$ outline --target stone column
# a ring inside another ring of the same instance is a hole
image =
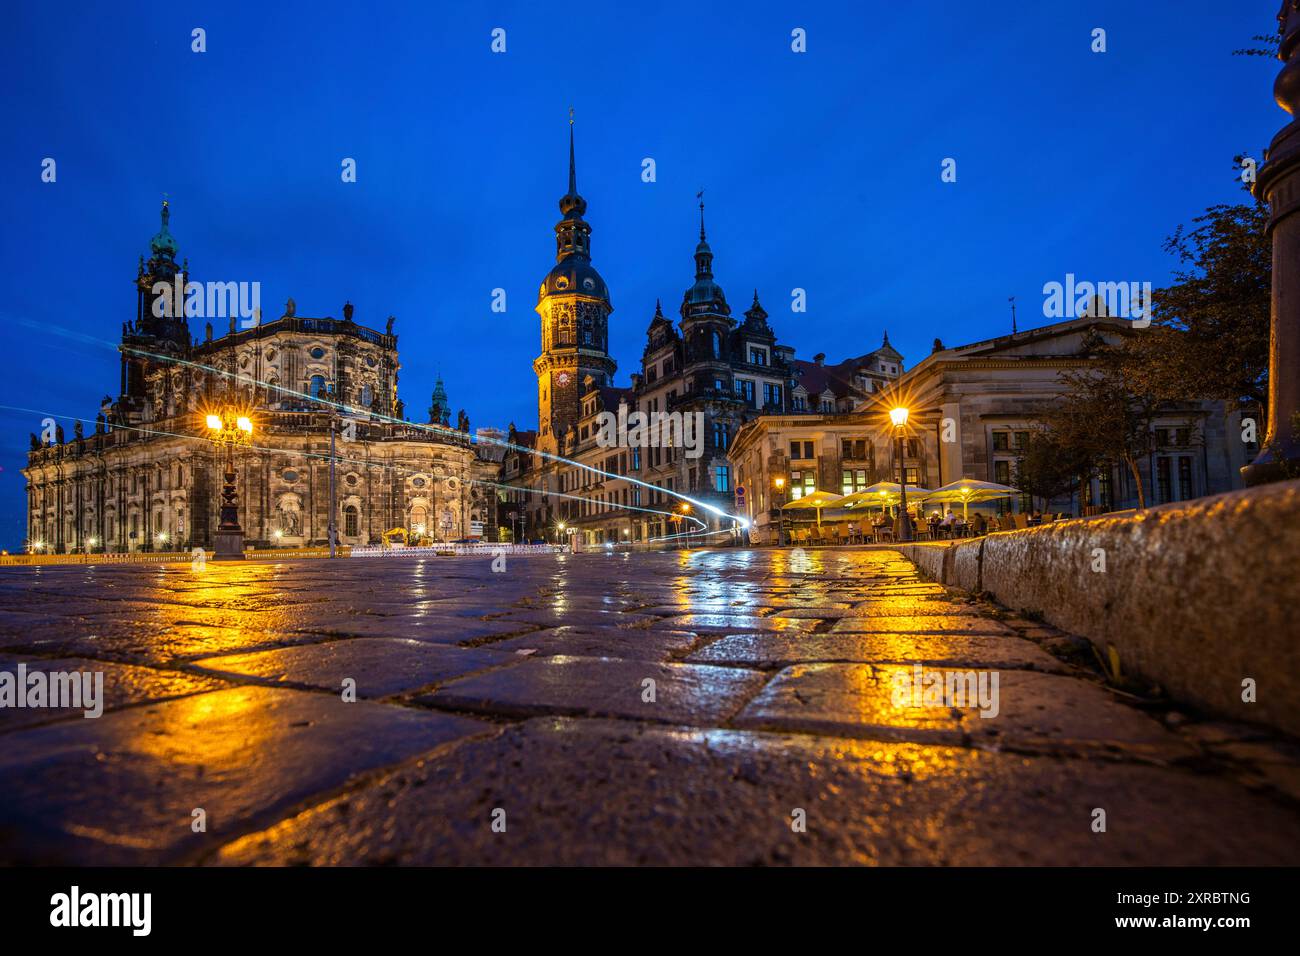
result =
[[[1241,471],[1248,486],[1300,476],[1300,444],[1294,418],[1300,411],[1300,124],[1294,119],[1275,135],[1255,186],[1255,195],[1269,202],[1271,213],[1268,230],[1272,240],[1272,281],[1268,429],[1260,455]],[[1280,38],[1279,58],[1286,62],[1274,84],[1276,102],[1294,117],[1300,110],[1300,0],[1285,0],[1278,15]]]

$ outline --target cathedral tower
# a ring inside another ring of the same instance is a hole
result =
[[[122,344],[135,350],[186,357],[191,345],[191,336],[184,310],[185,295],[189,284],[187,263],[177,264],[178,245],[169,230],[170,211],[168,202],[164,199],[160,213],[160,228],[150,241],[150,256],[147,263],[141,255],[135,282],[137,297],[135,320],[123,324]],[[123,349],[121,353],[121,395],[132,411],[138,411],[146,400],[147,380],[151,373],[156,379],[160,365],[136,352]]]
[[[612,384],[616,364],[608,352],[608,316],[613,311],[605,282],[590,263],[590,227],[583,218],[587,202],[577,193],[572,115],[570,119],[570,154],[568,192],[558,201],[562,217],[555,227],[558,260],[541,285],[536,311],[541,315],[542,352],[533,364],[538,381],[538,449],[556,454],[568,429],[578,421],[584,380],[590,375],[597,387]]]

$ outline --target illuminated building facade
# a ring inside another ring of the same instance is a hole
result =
[[[206,438],[204,412],[226,405],[246,409],[256,425],[251,445],[236,454],[239,517],[248,547],[294,547],[327,544],[330,519],[329,475],[331,431],[337,431],[334,505],[340,544],[373,545],[390,529],[400,528],[441,540],[455,540],[496,524],[493,486],[498,464],[478,457],[463,412],[456,428],[440,427],[436,433],[404,421],[397,386],[400,365],[391,316],[382,332],[354,322],[352,304],[344,305],[342,318],[298,316],[292,299],[279,319],[270,322],[230,320],[226,334],[215,338],[209,321],[202,341],[192,341],[187,316],[171,306],[190,287],[188,263],[177,264],[177,245],[169,230],[169,210],[164,202],[161,229],[151,242],[151,257],[138,265],[136,317],[122,328],[119,396],[105,396],[90,434],[79,420],[70,439],[52,419],[32,439],[27,468],[28,548],[56,553],[180,550],[211,545],[220,503],[219,450]],[[449,426],[446,396],[439,381],[430,410],[431,424]],[[159,284],[181,288],[181,295],[159,303]]]
[[[1041,422],[1043,410],[1069,387],[1060,375],[1089,368],[1097,343],[1116,344],[1132,331],[1130,321],[1102,315],[1082,317],[948,349],[937,341],[934,351],[905,373],[898,358],[898,394],[915,402],[902,451],[907,484],[934,489],[967,477],[1014,486],[1021,449]],[[747,488],[745,511],[755,543],[775,543],[779,504],[817,490],[842,495],[858,492],[877,481],[897,482],[899,472],[894,435],[885,419],[889,405],[870,401],[882,383],[870,381],[869,370],[889,377],[896,352],[883,350],[826,371],[804,368],[802,379],[814,393],[825,380],[820,400],[788,414],[764,416],[746,425],[731,448],[738,480]],[[1240,470],[1258,450],[1242,440],[1242,419],[1252,412],[1230,409],[1220,400],[1166,404],[1151,422],[1153,448],[1137,463],[1147,505],[1159,505],[1241,488]],[[987,502],[971,509],[994,513],[1034,509],[1080,515],[1136,508],[1139,496],[1129,470],[1113,464],[1071,493],[1047,501],[1021,496]],[[779,493],[774,486],[778,477],[785,482]]]
[[[509,451],[503,464],[503,481],[513,489],[503,493],[502,525],[530,538],[556,539],[560,525],[589,544],[647,540],[687,530],[675,492],[730,514],[735,508],[735,482],[726,450],[743,423],[763,413],[790,409],[797,380],[792,348],[779,344],[756,293],[742,320],[735,318],[713,273],[713,254],[705,234],[702,203],[699,241],[695,251],[695,279],[683,296],[676,325],[657,303],[638,370],[627,387],[614,386],[615,362],[608,352],[608,323],[612,308],[608,286],[591,263],[590,228],[583,218],[588,204],[578,193],[571,126],[568,192],[560,200],[561,219],[557,226],[557,262],[542,282],[537,310],[541,318],[541,354],[533,364],[538,384],[538,425],[535,432],[514,432],[529,451]],[[632,414],[689,416],[700,425],[689,448],[679,441],[607,442],[600,429],[603,414],[625,417]],[[731,530],[733,522],[697,505],[690,510],[714,532]]]

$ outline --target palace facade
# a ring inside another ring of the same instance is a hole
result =
[[[325,545],[333,509],[341,544],[374,544],[393,528],[452,541],[496,525],[495,462],[479,456],[464,414],[452,429],[445,393],[439,380],[424,428],[406,421],[397,386],[400,365],[391,315],[383,332],[357,323],[351,303],[344,305],[341,318],[299,316],[292,298],[280,319],[240,329],[233,318],[225,335],[215,338],[209,321],[202,341],[192,339],[187,318],[172,306],[190,285],[188,262],[177,263],[178,246],[169,231],[169,208],[163,203],[161,228],[137,270],[135,318],[122,326],[119,393],[104,398],[90,434],[79,419],[70,438],[51,420],[33,438],[27,466],[28,549],[55,553],[178,550],[212,546],[220,502],[222,450],[208,440],[205,415],[227,405],[247,413],[255,425],[250,445],[235,450],[239,517],[248,547]],[[181,289],[181,294],[159,303],[158,283]],[[335,438],[335,494],[330,498],[331,433]]]
[[[538,390],[537,430],[511,430],[512,449],[504,460],[501,525],[515,537],[556,539],[575,533],[587,544],[651,540],[695,529],[698,541],[724,542],[735,533],[735,475],[728,449],[743,425],[761,415],[786,412],[824,399],[825,381],[815,376],[805,382],[791,348],[779,342],[755,290],[748,310],[736,316],[713,272],[714,255],[706,237],[703,201],[700,205],[700,233],[694,253],[694,279],[683,294],[676,323],[667,317],[658,302],[648,324],[645,347],[628,386],[615,386],[616,363],[608,350],[608,324],[613,308],[607,284],[592,264],[586,200],[578,193],[571,126],[568,192],[560,199],[556,262],[541,284],[537,308],[541,322],[541,353],[534,363]],[[695,427],[685,436],[653,434],[644,442],[621,433],[613,443],[601,424],[611,416],[622,422],[638,412],[648,416],[672,416]],[[885,341],[886,350],[896,378],[902,362]]]

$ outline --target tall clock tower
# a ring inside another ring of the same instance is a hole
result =
[[[538,449],[556,454],[567,430],[578,422],[584,383],[589,375],[597,386],[611,385],[617,365],[608,353],[608,316],[613,310],[605,282],[590,263],[590,225],[583,219],[587,202],[577,193],[574,151],[573,122],[570,116],[570,156],[568,190],[558,203],[563,218],[556,224],[557,262],[543,280],[536,309],[541,317],[541,354],[533,363],[538,382]]]

